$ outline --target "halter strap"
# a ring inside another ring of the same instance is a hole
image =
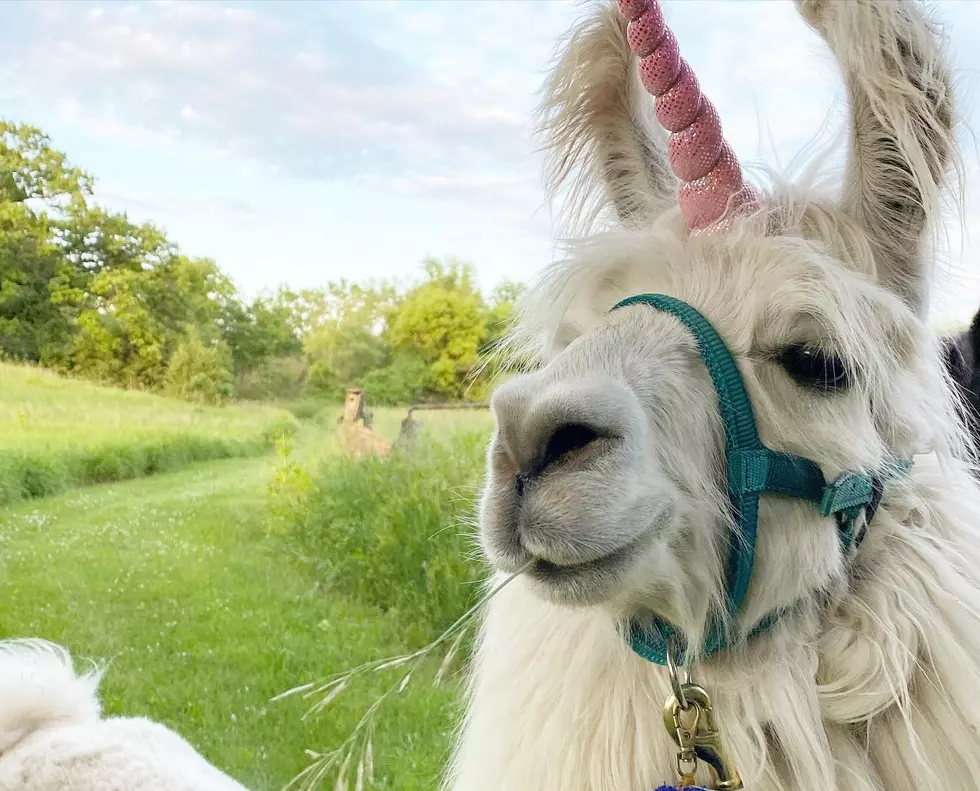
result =
[[[671,296],[660,294],[638,294],[622,300],[612,310],[642,304],[673,315],[691,332],[697,342],[699,354],[707,367],[716,391],[725,434],[725,461],[728,498],[741,535],[731,537],[726,573],[728,623],[732,625],[744,602],[754,566],[760,497],[764,492],[792,497],[818,504],[822,516],[837,518],[842,549],[849,553],[862,536],[855,537],[855,523],[863,511],[866,523],[870,522],[880,501],[885,480],[911,469],[911,461],[893,462],[875,474],[848,472],[828,483],[820,468],[809,459],[772,450],[764,445],[759,436],[750,400],[733,356],[710,323],[692,306]],[[650,629],[630,629],[629,641],[634,651],[649,661],[666,666],[668,644],[679,637],[675,626],[656,616]],[[706,636],[702,651],[706,655],[717,653],[733,644],[722,623],[716,619]],[[775,623],[781,613],[768,614],[753,630],[750,636],[763,632]],[[678,660],[684,661],[685,649],[678,645]]]

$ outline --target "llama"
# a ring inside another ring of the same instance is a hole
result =
[[[144,718],[120,717],[102,718],[96,691],[101,674],[97,671],[76,675],[69,653],[59,646],[40,640],[0,640],[0,791],[247,791],[240,784],[205,760],[188,742],[164,726]]]
[[[974,446],[980,449],[980,310],[974,316],[968,329],[954,336],[942,338],[942,357],[948,372],[964,402],[964,417],[972,437]]]
[[[480,508],[480,549],[495,571],[469,677],[466,708],[443,786],[450,791],[644,791],[672,781],[757,791],[973,791],[980,782],[980,487],[949,379],[925,322],[931,267],[930,238],[958,162],[952,87],[941,41],[920,7],[909,0],[794,0],[803,20],[819,33],[840,65],[848,95],[849,151],[841,190],[820,195],[814,182],[757,189],[746,181],[655,0],[623,0],[596,8],[573,30],[546,86],[541,115],[551,194],[565,193],[579,238],[531,291],[515,332],[514,347],[540,364],[498,386],[491,401],[496,421]],[[730,447],[733,421],[746,415],[737,388],[744,387],[764,453],[811,477],[795,489],[738,500],[751,476]],[[679,749],[663,726],[681,704],[704,716],[684,674],[710,695],[711,713],[727,752],[729,781]],[[836,497],[848,481],[864,481],[848,506],[821,508],[810,495]],[[735,360],[727,378],[712,369]]]

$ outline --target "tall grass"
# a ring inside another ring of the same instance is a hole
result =
[[[342,455],[322,459],[312,473],[283,458],[270,491],[270,509],[279,516],[281,526],[327,588],[394,617],[403,616],[409,641],[428,640],[452,623],[476,601],[483,570],[474,557],[473,506],[482,474],[487,432],[473,429],[455,431],[442,437],[422,436],[411,448],[397,449],[388,459],[366,458],[354,463]]]
[[[482,415],[468,421],[458,416],[438,415],[409,447],[397,447],[388,459],[369,457],[356,462],[333,452],[311,464],[308,450],[295,454],[290,442],[281,443],[273,481],[267,493],[271,523],[308,565],[327,595],[376,609],[395,630],[399,644],[416,647],[396,656],[380,652],[365,664],[355,663],[288,690],[313,702],[309,714],[328,722],[362,702],[359,716],[342,740],[325,742],[307,753],[311,762],[290,784],[300,790],[365,788],[375,780],[375,764],[389,765],[393,743],[384,734],[397,722],[403,722],[403,740],[422,738],[423,755],[444,755],[449,732],[433,742],[421,722],[404,721],[404,710],[413,698],[445,694],[424,683],[409,684],[428,676],[438,687],[468,656],[473,635],[473,619],[481,604],[486,568],[475,558],[474,507],[483,471],[489,421]],[[396,413],[385,410],[379,417],[394,417]]]
[[[50,495],[76,486],[123,480],[171,470],[192,462],[254,455],[269,449],[276,436],[295,431],[296,420],[284,411],[257,406],[204,407],[151,394],[97,386],[88,382],[66,379],[40,369],[0,364],[0,505]]]

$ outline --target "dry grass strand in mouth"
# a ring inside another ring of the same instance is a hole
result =
[[[408,687],[421,663],[432,655],[437,648],[452,640],[433,680],[434,686],[441,684],[480,610],[502,589],[530,567],[529,563],[489,591],[441,634],[426,646],[408,654],[371,661],[322,681],[312,682],[294,687],[272,698],[272,703],[297,695],[317,699],[304,715],[304,719],[322,712],[360,677],[399,668],[407,668],[397,681],[373,701],[343,743],[333,750],[323,753],[307,750],[312,763],[285,786],[283,790],[312,791],[336,770],[334,791],[350,791],[352,779],[355,791],[361,791],[373,782],[374,757],[373,734],[377,714],[387,700],[400,694]],[[355,755],[359,756],[353,778],[351,769]]]

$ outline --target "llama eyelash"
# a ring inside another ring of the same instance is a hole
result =
[[[799,386],[826,393],[832,393],[848,389],[853,381],[849,365],[837,354],[819,347],[805,344],[795,344],[778,350],[774,360]]]

